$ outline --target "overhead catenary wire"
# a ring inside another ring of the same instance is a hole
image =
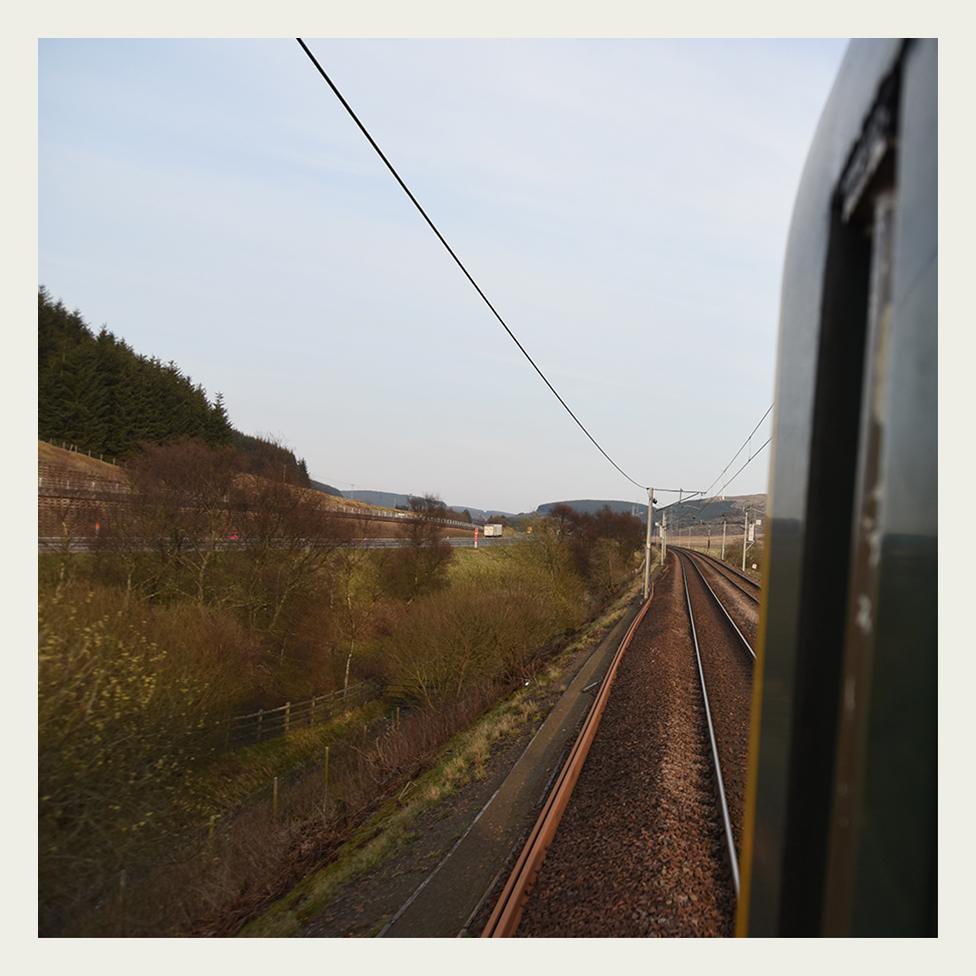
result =
[[[725,493],[725,490],[752,461],[768,446],[771,441],[771,434],[762,445],[754,451],[736,471],[736,472],[727,479],[718,493],[720,495]],[[678,502],[674,502],[670,505],[661,507],[658,511],[662,511],[675,505],[681,505],[699,496],[702,502],[706,502],[718,496],[714,495],[709,495],[705,492],[692,492]],[[723,470],[727,470],[728,466]],[[736,455],[741,452],[741,449]]]
[[[719,483],[721,479],[751,440],[751,439],[774,407],[774,402],[768,408],[739,448],[732,457],[719,474],[702,494],[704,498],[716,497],[708,494],[714,486]],[[722,494],[726,486],[742,471],[741,467],[738,472],[723,485],[723,489],[717,494]],[[749,459],[750,461],[762,448],[759,448]]]
[[[682,499],[667,506],[660,507],[659,512],[676,505],[681,505],[697,497],[704,503],[720,495],[723,495],[728,487],[742,472],[765,448],[771,441],[771,435],[761,446],[751,453],[744,463],[724,482],[716,495],[708,494],[718,482],[747,445],[773,408],[774,404],[771,404],[749,434],[746,439],[722,470],[718,476],[705,491],[690,492]]]
[[[586,436],[610,464],[625,478],[634,485],[644,490],[649,488],[630,476],[604,449],[568,405],[499,313],[419,202],[399,174],[302,38],[298,37],[297,42],[352,119],[433,232],[473,287],[523,355],[559,402]]]
[[[704,498],[704,492],[700,491],[684,491],[684,497],[665,506],[659,506],[657,511],[662,512],[669,508],[682,505],[700,496]]]
[[[756,451],[752,453],[748,459],[744,463],[725,483],[722,487],[720,494],[724,494],[725,490],[735,479],[751,462],[758,454],[762,452],[771,441],[771,435]]]

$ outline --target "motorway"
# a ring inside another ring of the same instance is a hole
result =
[[[56,552],[63,553],[82,553],[95,551],[98,546],[97,539],[75,539],[67,540],[57,537],[38,537],[38,551],[44,553]],[[356,549],[385,549],[406,548],[411,545],[410,540],[399,538],[374,538],[333,544],[335,548]],[[527,535],[517,535],[504,537],[480,537],[477,548],[508,545],[526,541]],[[442,540],[454,548],[475,548],[474,537],[449,537]],[[221,551],[230,551],[243,548],[242,543],[227,541],[215,546]],[[145,551],[152,550],[154,546],[146,545]],[[324,542],[323,546],[332,546],[332,543]]]

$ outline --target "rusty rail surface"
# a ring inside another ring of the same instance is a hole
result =
[[[757,604],[761,601],[755,592],[762,590],[762,585],[735,567],[705,552],[685,547],[673,546],[674,549],[703,559],[724,575],[727,581],[749,599]],[[754,589],[746,589],[736,580],[742,580]]]
[[[737,900],[740,892],[740,877],[737,853],[729,806],[721,764],[712,710],[709,699],[694,613],[687,581],[688,575],[683,561],[679,558],[678,563],[681,573],[694,652],[701,693],[714,775],[716,797],[721,817],[726,853]],[[691,565],[695,565],[685,551],[685,557]],[[736,631],[745,643],[744,638],[733,623]],[[746,648],[752,653],[751,648],[746,641]],[[721,603],[716,596],[716,601],[723,610]]]
[[[572,794],[605,710],[619,665],[636,631],[646,615],[654,594],[653,584],[650,594],[626,632],[602,681],[585,721],[535,824],[498,899],[482,934],[481,938],[500,938],[513,936],[517,929],[525,904]]]
[[[682,551],[689,563],[694,569],[697,576],[707,590],[711,597],[714,605],[721,613],[753,662],[756,660],[756,653],[748,640],[734,620],[725,604],[705,577],[700,566],[687,550]],[[758,599],[745,592],[744,594],[758,603]],[[730,583],[735,583],[727,577],[722,577]]]

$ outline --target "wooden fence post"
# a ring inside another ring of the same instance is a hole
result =
[[[290,724],[290,713],[291,703],[287,701],[285,705],[284,716],[284,730],[286,734],[289,732]]]
[[[329,780],[329,769],[330,747],[326,745],[325,749],[324,768],[324,784],[323,807],[323,811],[327,810]]]
[[[274,821],[278,821],[279,793],[279,780],[276,775],[273,779],[272,813],[272,817]]]
[[[258,717],[257,726],[258,733],[257,737],[259,741],[262,737],[263,713],[263,709],[259,709],[258,713]]]
[[[120,871],[118,889],[119,936],[124,935],[125,929],[126,891],[126,884],[127,880],[126,871],[124,868]]]

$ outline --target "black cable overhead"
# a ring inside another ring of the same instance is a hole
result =
[[[515,344],[559,402],[591,442],[621,475],[633,484],[643,490],[649,488],[629,476],[608,454],[583,424],[539,367],[490,301],[403,180],[301,37],[297,41],[309,59],[401,187],[410,200],[484,302]]]
[[[745,462],[725,483],[722,487],[720,494],[724,494],[725,489],[748,465],[771,441],[771,435]]]
[[[702,503],[718,496],[709,494],[712,487],[719,482],[722,477],[746,446],[750,443],[751,439],[774,407],[772,403],[752,430],[743,443],[717,477],[705,491],[689,492],[683,499],[668,506],[660,507],[659,511],[691,500],[699,496]],[[724,482],[718,494],[724,494],[725,490],[751,462],[771,442],[771,435],[764,443],[751,454],[735,473]]]
[[[743,450],[750,442],[752,437],[769,414],[773,408],[774,404],[771,404],[740,447],[725,466],[717,477],[702,494],[704,498],[716,497],[708,494],[714,486],[720,481],[722,477]],[[757,451],[753,453],[742,467],[729,479],[724,484],[719,494],[723,493],[724,489],[765,446],[769,443],[769,439]]]
[[[689,491],[684,494],[684,497],[665,506],[658,506],[658,513],[662,512],[671,507],[680,506],[699,496],[703,496],[704,492],[698,491],[693,492]]]

